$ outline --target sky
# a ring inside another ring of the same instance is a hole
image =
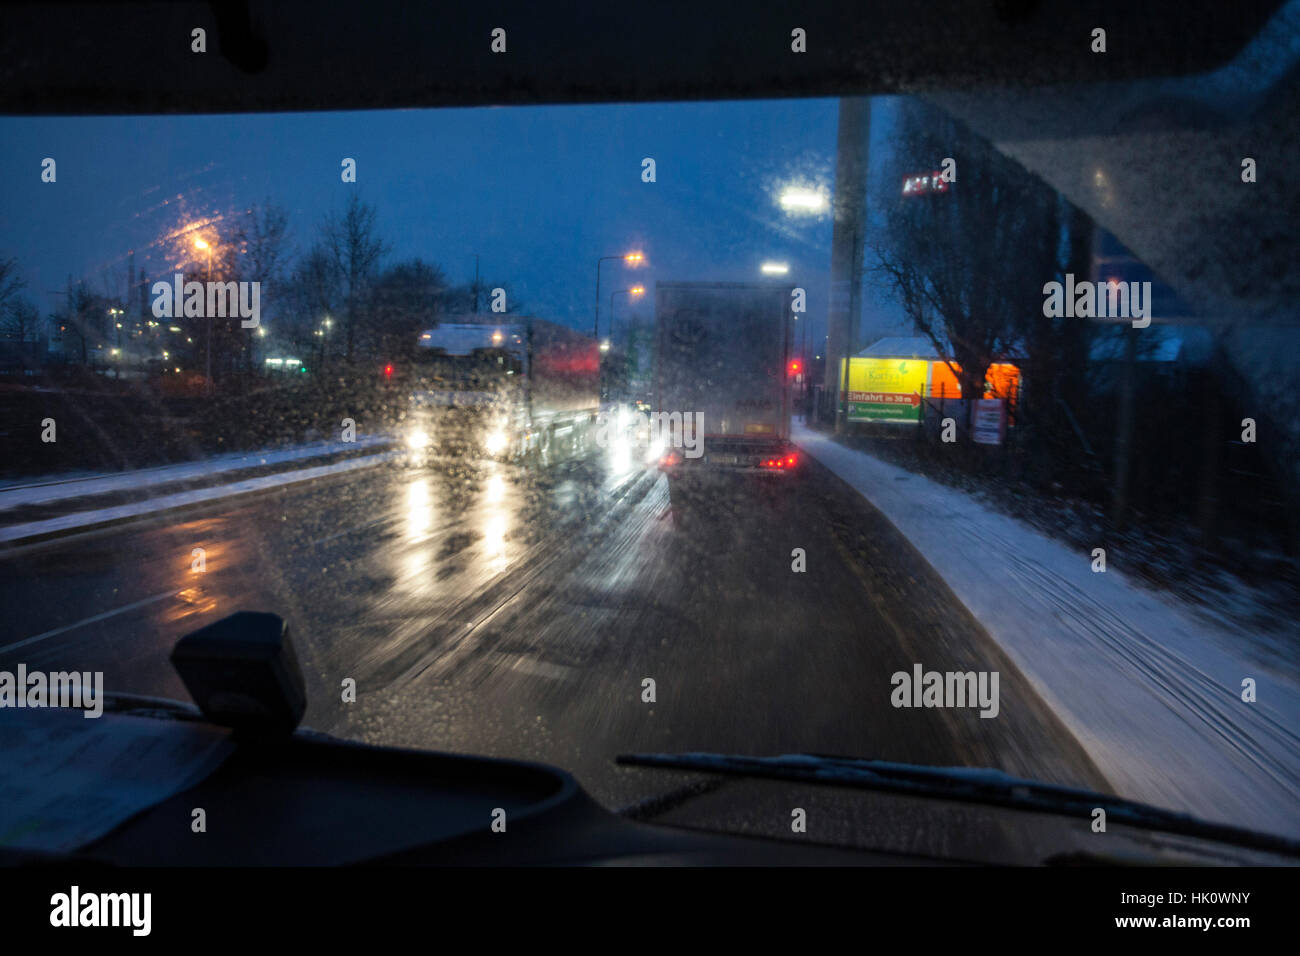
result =
[[[607,261],[601,270],[602,329],[608,328],[609,292],[657,280],[749,280],[765,260],[788,262],[792,281],[808,290],[808,319],[823,333],[831,242],[830,214],[791,216],[777,200],[790,184],[833,190],[838,100],[791,100],[200,116],[0,118],[0,173],[6,186],[0,208],[0,255],[16,257],[30,297],[45,311],[56,309],[69,275],[105,292],[124,290],[129,249],[152,282],[181,265],[174,250],[183,243],[159,241],[184,224],[207,218],[228,221],[247,206],[269,199],[288,208],[295,249],[301,252],[315,239],[322,219],[355,192],[377,208],[377,229],[392,246],[386,263],[418,257],[442,267],[453,283],[472,279],[477,252],[485,280],[508,282],[527,313],[589,330],[594,316],[597,258],[638,249],[648,261],[640,270]],[[873,172],[887,146],[890,112],[878,102],[872,129]],[[342,158],[357,160],[357,183],[341,182]],[[45,156],[57,161],[57,183],[40,181]],[[656,182],[642,182],[642,159],[656,162]],[[643,318],[652,315],[650,296],[633,307]],[[631,311],[623,296],[617,305],[620,321]]]

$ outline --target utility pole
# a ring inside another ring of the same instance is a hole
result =
[[[474,254],[475,262],[475,276],[473,288],[474,296],[474,314],[479,315],[479,293],[480,289],[479,254]]]
[[[835,431],[843,429],[843,391],[845,384],[840,363],[850,355],[855,342],[860,309],[862,263],[866,216],[866,190],[870,125],[870,99],[865,97],[845,97],[839,101],[836,178],[832,209],[833,221],[830,299],[824,387],[835,399]]]

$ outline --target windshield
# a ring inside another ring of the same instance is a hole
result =
[[[306,726],[356,741],[540,760],[566,768],[605,806],[632,807],[675,785],[661,773],[615,765],[619,753],[826,754],[972,768],[1106,792],[1242,826],[1300,835],[1300,688],[1296,650],[1300,317],[1293,294],[1296,232],[1276,202],[1296,131],[1239,144],[1234,123],[1272,129],[1267,74],[1244,84],[1160,88],[1129,81],[1096,94],[1044,93],[1037,127],[990,94],[251,115],[0,118],[6,192],[0,224],[0,423],[5,438],[0,503],[0,671],[101,673],[105,690],[187,699],[167,658],[178,637],[237,610],[275,611],[288,622],[308,685]]]

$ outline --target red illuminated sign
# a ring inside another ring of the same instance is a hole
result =
[[[904,179],[902,191],[904,196],[909,196],[933,193],[943,193],[948,191],[949,183],[943,179],[940,171],[936,170],[926,174],[917,174],[909,176]]]

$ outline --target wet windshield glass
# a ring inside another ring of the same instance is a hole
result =
[[[1105,791],[1275,833],[1298,834],[1300,681],[1297,677],[1297,330],[1294,223],[1279,226],[1276,182],[1289,140],[1235,144],[1232,123],[1271,115],[1250,90],[1246,114],[1151,114],[1138,84],[1108,93],[1127,113],[1103,129],[1016,125],[998,100],[944,96],[223,116],[0,119],[6,187],[0,226],[0,603],[0,671],[101,673],[104,690],[188,699],[167,658],[179,637],[236,610],[274,611],[288,621],[308,687],[306,726],[357,741],[541,760],[569,769],[606,806],[627,808],[675,786],[677,778],[612,763],[622,752],[818,753],[975,768]],[[1149,165],[1187,152],[1202,142],[1218,159],[1189,162],[1177,187]]]

